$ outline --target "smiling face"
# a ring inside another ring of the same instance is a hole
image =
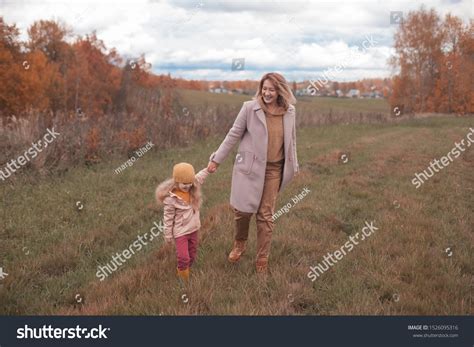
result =
[[[191,188],[193,184],[191,183],[187,184],[181,183],[178,184],[179,189],[185,192],[188,192]]]
[[[269,79],[268,79],[263,82],[263,84],[261,94],[262,94],[264,102],[268,105],[272,105],[276,104],[278,94],[274,85]]]

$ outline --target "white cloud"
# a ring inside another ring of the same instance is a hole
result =
[[[334,66],[354,48],[360,46],[366,35],[372,35],[378,43],[352,60],[340,74],[340,80],[353,80],[366,77],[388,77],[391,71],[386,63],[391,51],[392,40],[396,26],[390,24],[390,11],[403,11],[404,15],[420,6],[419,2],[405,1],[366,0],[330,2],[308,1],[295,2],[270,0],[261,2],[243,1],[209,1],[201,0],[179,1],[150,1],[116,2],[111,0],[100,2],[95,1],[61,2],[50,0],[25,1],[21,2],[4,0],[2,13],[7,23],[16,23],[22,33],[22,38],[26,40],[26,29],[37,19],[58,19],[71,26],[75,34],[83,35],[95,30],[108,48],[115,47],[122,56],[134,58],[144,53],[153,66],[154,73],[166,73],[192,79],[258,79],[265,71],[280,71],[291,79],[301,80],[322,73],[326,69]],[[426,8],[434,8],[442,16],[450,12],[468,21],[472,8],[470,0],[455,2],[436,0],[425,2]],[[231,71],[232,58],[245,58],[245,71]]]

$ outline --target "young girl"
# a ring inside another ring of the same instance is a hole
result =
[[[202,170],[196,175],[193,166],[187,163],[179,163],[174,166],[173,171],[173,177],[168,179],[160,184],[156,189],[156,198],[158,203],[164,203],[164,234],[167,244],[170,244],[174,238],[176,247],[177,261],[177,274],[182,280],[187,281],[189,277],[189,270],[195,259],[197,251],[198,241],[198,231],[201,225],[199,210],[202,202],[201,191],[201,187],[209,173],[206,168]]]

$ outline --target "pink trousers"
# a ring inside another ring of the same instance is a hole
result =
[[[178,267],[179,270],[183,270],[189,268],[193,263],[196,257],[198,242],[198,231],[175,238],[176,251]]]

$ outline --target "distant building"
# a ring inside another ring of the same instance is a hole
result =
[[[218,88],[209,88],[209,92],[214,93],[222,94],[225,93],[229,93],[229,92],[226,88],[220,87]]]
[[[348,93],[346,95],[347,97],[352,98],[360,98],[360,91],[357,89],[350,89]]]
[[[296,96],[309,96],[311,95],[307,88],[300,88],[302,89],[297,89],[295,93]]]
[[[361,94],[361,98],[383,98],[383,94],[379,91],[373,90],[370,92],[365,92]]]

